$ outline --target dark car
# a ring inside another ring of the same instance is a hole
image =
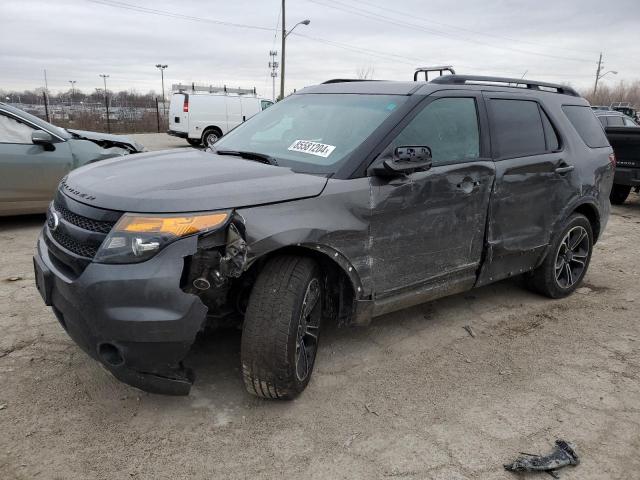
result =
[[[603,127],[616,156],[616,171],[610,197],[611,203],[619,205],[625,202],[632,189],[640,192],[640,128],[632,118],[619,111],[599,109],[593,111]]]
[[[194,378],[182,362],[199,332],[209,325],[242,324],[241,369],[248,392],[264,398],[292,398],[306,387],[313,369],[321,325],[329,320],[344,325],[367,325],[376,316],[525,273],[530,286],[551,299],[572,294],[586,274],[593,247],[607,223],[614,168],[612,150],[588,103],[569,87],[522,80],[451,75],[428,82],[336,81],[303,89],[242,124],[217,142],[213,152],[179,150],[141,154],[127,160],[112,159],[74,171],[62,182],[37,245],[35,267],[38,289],[70,336],[119,379],[150,392],[187,394]]]
[[[0,177],[0,216],[39,213],[46,212],[60,181],[69,171],[80,166],[100,160],[143,151],[144,147],[124,136],[60,128],[22,110],[0,102],[0,169],[3,173]]]

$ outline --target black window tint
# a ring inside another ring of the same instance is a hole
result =
[[[475,99],[471,98],[442,98],[434,101],[426,106],[403,130],[395,139],[390,147],[418,145],[431,147],[433,166],[470,161],[478,158],[480,149],[478,120]]]
[[[608,116],[608,126],[624,126],[624,124],[623,120],[621,116]]]
[[[602,127],[598,122],[590,107],[584,106],[565,105],[562,108],[564,112],[582,139],[589,147],[594,148],[607,147],[609,144]]]
[[[556,132],[550,120],[545,112],[541,109],[540,111],[542,118],[544,130],[546,141],[546,146],[548,151],[556,151],[560,149],[560,143]]]
[[[532,101],[494,99],[490,100],[495,154],[500,158],[512,158],[540,154],[546,151],[546,147],[544,131],[538,104]]]

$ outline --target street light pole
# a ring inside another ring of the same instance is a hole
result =
[[[166,118],[166,108],[165,97],[164,78],[163,74],[164,70],[168,67],[168,65],[156,64],[156,68],[160,69],[161,73],[162,89],[162,94],[163,110],[163,114]]]
[[[75,92],[74,88],[75,86],[76,81],[74,80],[69,80],[69,82],[71,85],[71,103],[73,103],[73,100]]]
[[[105,103],[106,109],[107,123],[107,127],[108,133],[111,133],[110,126],[109,104],[108,99],[108,95],[107,88],[106,79],[109,78],[109,75],[103,74],[98,75],[103,78],[104,84],[104,89]]]
[[[307,19],[299,22],[291,28],[288,32],[286,31],[285,10],[285,0],[282,0],[282,29],[281,52],[281,57],[280,66],[281,70],[280,75],[280,93],[279,100],[283,99],[285,95],[285,45],[287,36],[299,25],[309,25],[311,21]]]

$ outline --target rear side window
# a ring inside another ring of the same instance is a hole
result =
[[[603,129],[596,118],[591,108],[585,106],[563,105],[562,109],[586,145],[592,148],[608,147],[609,143],[606,137]]]
[[[540,111],[537,102],[524,100],[491,99],[490,104],[490,112],[492,119],[492,135],[494,142],[494,152],[497,158],[513,158],[541,154],[547,151],[544,128]]]
[[[610,116],[606,118],[608,119],[608,126],[624,126],[623,118],[620,116]]]

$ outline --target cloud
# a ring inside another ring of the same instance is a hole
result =
[[[637,79],[640,66],[636,48],[640,40],[640,1],[622,0],[607,3],[596,0],[531,1],[401,0],[392,3],[381,0],[288,0],[287,26],[309,17],[311,25],[298,27],[287,41],[287,91],[336,77],[354,77],[358,68],[374,67],[376,78],[407,80],[416,66],[450,63],[460,72],[514,76],[569,83],[582,89],[592,84],[599,52],[603,50],[606,70],[619,70],[618,77],[608,76],[606,81]],[[193,82],[258,88],[260,93],[271,96],[271,79],[267,65],[271,48],[280,51],[279,18],[280,0],[248,1],[166,1],[121,0],[125,4],[171,13],[159,15],[82,0],[36,1],[2,0],[0,11],[3,24],[0,34],[0,89],[29,89],[43,85],[45,68],[51,90],[67,90],[72,79],[80,90],[90,91],[101,86],[100,72],[109,74],[110,89],[160,90],[160,75],[154,65],[159,62],[169,64],[164,83]],[[257,26],[265,30],[234,27],[212,23],[208,19]]]

